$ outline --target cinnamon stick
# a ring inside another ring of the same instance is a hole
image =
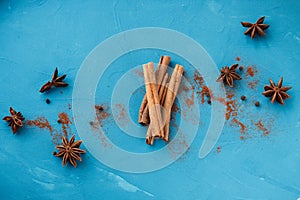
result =
[[[164,116],[165,121],[164,130],[163,129],[164,135],[164,139],[167,143],[169,139],[169,129],[171,113],[171,109],[175,100],[178,90],[181,80],[184,69],[182,65],[176,64],[175,68],[172,74],[169,84],[165,98],[164,106],[165,112],[165,118]]]
[[[160,103],[158,93],[155,74],[154,71],[154,64],[155,63],[151,62],[143,65],[144,75],[148,105],[150,121],[151,121],[146,137],[146,143],[150,142],[152,137],[163,137],[162,132],[163,134],[163,127],[162,120]]]
[[[171,59],[169,56],[161,56],[157,69],[155,73],[156,79],[158,86],[158,92],[160,92],[162,87],[161,87],[166,71]],[[143,125],[148,125],[150,124],[149,111],[148,106],[147,95],[144,95],[144,97],[141,104],[139,112],[139,117],[138,122]]]
[[[158,95],[159,95],[160,103],[161,107],[163,105],[164,97],[166,93],[167,89],[166,87],[168,78],[168,73],[166,73],[162,82],[161,87],[161,88]],[[155,131],[152,126],[151,122],[150,121],[150,125],[147,131],[146,138],[146,142],[147,144],[152,145],[154,141],[155,137],[152,136],[154,135],[153,131]],[[165,120],[164,119],[162,115],[162,121],[161,121],[162,126],[160,130],[161,133],[159,137],[163,137],[163,129]],[[161,111],[161,115],[163,114],[162,110],[159,111]]]

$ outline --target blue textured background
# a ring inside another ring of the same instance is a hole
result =
[[[102,41],[115,34],[128,29],[150,26],[169,28],[182,32],[199,42],[208,52],[219,67],[234,64],[237,56],[241,58],[240,63],[245,66],[254,65],[259,69],[259,82],[256,89],[251,90],[241,83],[237,83],[237,96],[243,94],[261,102],[261,108],[255,108],[250,100],[244,109],[249,110],[242,119],[251,125],[251,119],[273,120],[269,137],[259,137],[259,130],[250,130],[249,134],[253,137],[244,141],[239,139],[239,130],[227,124],[217,145],[221,147],[221,153],[212,152],[203,160],[198,159],[198,151],[203,139],[203,133],[199,135],[183,158],[162,170],[145,174],[127,174],[105,167],[88,153],[83,156],[83,162],[75,169],[69,166],[61,167],[61,160],[50,155],[54,148],[49,132],[30,127],[23,128],[18,135],[13,135],[5,122],[0,123],[0,180],[1,199],[50,199],[67,198],[80,199],[84,198],[105,199],[187,199],[297,199],[300,195],[299,166],[300,162],[299,139],[300,120],[299,109],[299,90],[300,42],[300,1],[288,1],[193,1],[48,1],[44,0],[18,1],[1,0],[0,5],[0,67],[1,81],[0,110],[1,116],[7,115],[9,106],[21,111],[27,119],[33,119],[39,116],[45,116],[56,127],[57,112],[70,112],[67,105],[71,103],[72,85],[81,63],[91,50]],[[271,104],[260,94],[271,77],[276,83],[280,76],[284,76],[284,85],[290,85],[294,88],[288,93],[293,97],[286,101],[286,105]],[[38,90],[43,82],[50,78],[55,66],[60,66],[60,72],[69,74],[66,80],[71,86],[62,90],[56,90],[46,95],[40,94]],[[252,40],[242,34],[246,30],[240,25],[240,21],[254,22],[262,15],[266,16],[266,23],[270,24],[266,37]],[[130,64],[147,62],[150,57],[157,61],[159,54],[152,57],[145,51],[145,56],[125,61]],[[209,118],[202,117],[200,130],[209,123]],[[53,101],[49,106],[44,102],[47,97]],[[76,132],[73,126],[71,131]]]

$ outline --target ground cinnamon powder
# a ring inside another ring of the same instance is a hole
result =
[[[48,120],[44,117],[39,117],[34,120],[27,120],[26,123],[28,126],[33,126],[37,127],[41,129],[46,129],[44,128],[48,129],[51,134],[53,131],[53,129]]]
[[[234,119],[233,117],[232,122],[240,126],[240,133],[243,134],[244,134],[247,127],[245,126],[247,125],[245,125],[240,121],[235,118]]]
[[[249,81],[247,84],[250,89],[253,89],[258,85],[259,81],[257,80],[253,81]]]
[[[61,139],[63,134],[59,131],[53,128],[49,122],[45,117],[39,117],[34,120],[27,120],[26,124],[29,126],[37,127],[41,129],[47,129],[49,131],[50,135],[52,138],[52,142],[56,145],[60,144],[61,143]]]
[[[110,143],[106,137],[104,132],[103,131],[100,127],[103,127],[103,121],[111,116],[109,112],[107,112],[107,106],[105,106],[102,104],[99,105],[95,105],[96,114],[95,119],[94,121],[90,121],[89,123],[92,130],[96,133],[98,133],[98,138],[99,138],[101,142],[104,147],[112,147],[111,143]]]
[[[68,133],[67,129],[71,128],[70,127],[70,123],[71,125],[72,123],[67,113],[63,112],[61,113],[59,113],[58,116],[59,119],[58,120],[59,123],[61,124],[63,133],[64,135],[64,137],[68,137]]]
[[[247,129],[251,130],[257,128],[263,132],[263,136],[269,135],[270,131],[262,122],[262,119],[255,123],[250,124],[248,128],[241,120],[237,120],[244,116],[251,119],[251,115],[246,114],[242,114],[241,103],[245,104],[242,106],[245,110],[249,106],[246,101],[240,102],[240,100],[235,98],[234,90],[230,89],[230,90],[226,88],[227,95],[224,97],[217,97],[213,95],[213,91],[211,89],[204,85],[204,80],[202,76],[196,71],[195,71],[193,75],[194,85],[193,83],[193,88],[198,95],[201,99],[201,103],[204,104],[205,102],[205,98],[208,98],[208,100],[217,101],[225,105],[226,108],[225,119],[230,122],[230,126],[238,126],[240,127],[239,131],[241,135],[238,137],[242,140],[245,140],[247,138],[252,138],[254,135],[247,134]],[[252,79],[258,72],[257,68],[254,66],[248,66],[244,77],[247,81],[248,88],[255,89],[259,83],[259,79]],[[192,89],[185,86],[182,86],[180,93],[183,91],[188,91]],[[273,118],[269,117],[268,121],[272,121]],[[240,61],[239,56],[235,60]],[[186,103],[190,101],[188,99]]]
[[[173,141],[167,145],[168,150],[170,155],[173,159],[175,159],[187,149],[189,149],[189,146],[186,140],[186,137],[184,133],[182,133],[182,132],[176,124],[172,124],[172,125],[177,131],[176,141]]]
[[[196,85],[200,88],[202,88],[204,85],[204,80],[202,76],[196,71],[194,73],[194,78],[193,78]]]
[[[202,76],[196,71],[194,73],[194,79],[193,77],[195,85],[194,88],[196,88],[196,93],[201,96],[201,103],[204,104],[205,102],[205,96],[209,102],[210,100],[211,102],[211,91],[208,87],[204,85],[204,80]]]
[[[95,105],[96,115],[97,121],[99,122],[100,126],[104,126],[103,125],[102,121],[105,119],[107,119],[110,115],[110,113],[106,111],[108,109],[105,107],[108,107],[103,105],[103,104],[99,105]]]
[[[191,92],[191,97],[190,98],[186,97],[185,102],[188,106],[190,106],[194,105],[194,88],[192,85]]]
[[[257,70],[255,66],[251,66],[247,67],[247,75],[251,76],[252,78],[257,72]]]
[[[255,124],[258,128],[259,130],[263,131],[263,136],[269,135],[270,131],[266,128],[262,122],[262,120],[260,120],[256,123]]]
[[[126,124],[130,123],[130,118],[127,112],[124,104],[116,104],[115,107],[117,108],[118,116],[117,115],[118,120],[122,125],[126,125]]]
[[[201,92],[200,91],[201,97],[201,102],[203,105],[205,101],[205,97],[209,98],[210,101],[211,99],[210,98],[211,94],[210,96],[211,91],[210,90],[207,86],[203,86]]]

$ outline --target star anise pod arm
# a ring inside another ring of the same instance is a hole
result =
[[[262,24],[264,22],[265,16],[263,16],[259,18],[256,22],[256,24]]]
[[[57,67],[56,67],[54,72],[52,76],[52,83],[53,81],[54,80],[56,79],[58,75],[58,71]]]
[[[242,26],[245,27],[251,27],[253,24],[249,22],[241,22]]]
[[[46,91],[50,90],[52,86],[52,83],[48,81],[48,82],[43,85],[39,91],[42,93],[44,93]]]
[[[5,116],[5,118],[4,116],[2,120],[9,122],[13,119],[12,118],[11,116]]]

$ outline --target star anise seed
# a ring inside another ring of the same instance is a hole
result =
[[[222,67],[220,76],[218,78],[216,81],[223,81],[227,83],[230,87],[233,87],[233,81],[236,80],[241,80],[242,78],[237,74],[236,70],[238,66],[238,64],[235,64],[233,65],[229,68],[228,66]]]
[[[263,17],[259,18],[255,24],[253,24],[249,22],[241,22],[242,26],[244,27],[248,27],[248,28],[244,33],[245,35],[250,34],[250,37],[253,38],[254,38],[257,32],[260,36],[264,36],[265,35],[264,30],[265,30],[270,27],[268,26],[270,25],[264,24],[263,24],[265,17],[264,15]]]
[[[11,126],[11,128],[14,135],[18,130],[19,128],[23,126],[23,122],[25,119],[22,114],[21,112],[16,112],[11,106],[10,108],[10,112],[11,116],[6,116],[2,119],[10,124],[7,125]]]
[[[271,101],[273,104],[275,100],[281,104],[284,104],[284,100],[291,97],[286,93],[289,89],[293,88],[291,87],[286,87],[282,86],[283,80],[283,78],[281,77],[277,85],[275,84],[274,83],[271,79],[269,80],[270,84],[265,86],[264,87],[265,92],[262,93],[263,95],[267,97],[271,97]]]
[[[75,135],[73,135],[70,140],[69,142],[66,137],[62,137],[62,145],[57,145],[56,148],[57,149],[60,151],[54,155],[57,157],[63,157],[62,163],[63,167],[69,161],[75,168],[77,165],[76,160],[82,161],[80,154],[84,154],[86,151],[79,148],[82,142],[83,141],[79,140],[75,142]]]
[[[52,80],[50,81],[49,81],[41,87],[40,92],[42,93],[51,89],[52,86],[57,87],[67,87],[68,85],[68,83],[63,82],[64,78],[65,80],[66,74],[62,75],[63,76],[58,76],[58,69],[56,68],[52,76]]]

